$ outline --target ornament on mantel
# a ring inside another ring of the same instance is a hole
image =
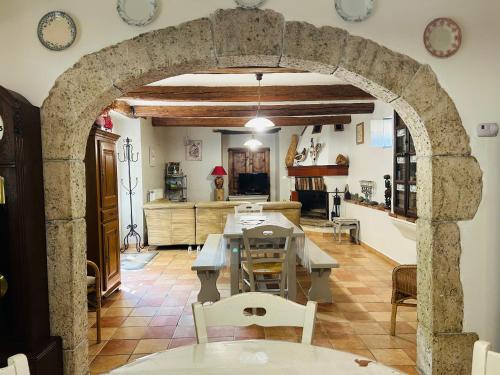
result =
[[[296,153],[295,157],[295,161],[298,163],[300,163],[304,162],[307,158],[307,152],[306,148],[303,148],[303,151],[300,153]]]
[[[311,138],[311,145],[309,151],[309,153],[312,159],[313,159],[313,163],[316,164],[318,157],[323,148],[323,144],[319,143],[314,144],[314,140],[315,139]]]
[[[336,164],[340,166],[348,166],[349,164],[348,158],[345,156],[341,154],[339,154],[336,158]]]

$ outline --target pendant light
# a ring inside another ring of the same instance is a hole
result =
[[[258,131],[273,127],[276,125],[272,121],[264,117],[260,117],[261,99],[261,82],[263,77],[263,73],[257,73],[256,78],[259,83],[258,90],[258,106],[256,116],[250,120],[245,124],[245,127],[256,129]],[[248,141],[249,142],[252,140]]]
[[[256,139],[254,135],[252,135],[252,138],[245,142],[244,145],[245,146],[251,149],[255,149],[263,145],[264,144],[260,141]]]

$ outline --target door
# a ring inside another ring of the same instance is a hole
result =
[[[111,286],[111,280],[119,275],[120,271],[120,253],[119,234],[118,221],[115,220],[102,224],[103,242],[103,247],[105,262],[105,271],[103,276],[104,288],[106,290],[108,289],[108,285]]]
[[[229,182],[229,191],[230,195],[234,195],[238,194],[238,178],[240,173],[265,173],[270,174],[270,148],[265,148],[254,150],[250,150],[246,148],[231,148],[228,150],[229,170],[228,174]]]
[[[117,172],[115,149],[115,144],[103,141],[99,141],[99,159],[100,179],[101,201],[101,208],[105,209],[118,206],[118,191],[116,170]]]

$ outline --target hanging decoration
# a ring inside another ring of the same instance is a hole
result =
[[[323,148],[323,144],[319,143],[314,144],[314,140],[315,139],[311,138],[311,144],[309,149],[309,153],[315,165],[319,156],[319,155]]]

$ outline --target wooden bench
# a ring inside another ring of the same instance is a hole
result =
[[[225,265],[225,251],[223,237],[221,234],[209,234],[200,253],[198,255],[191,268],[192,270],[197,272],[197,275],[201,283],[201,288],[198,297],[198,301],[202,303],[207,302],[215,302],[221,299],[216,283],[220,273],[220,271]]]
[[[306,237],[305,240],[305,250],[297,254],[301,260],[301,264],[310,271],[311,281],[311,286],[308,293],[308,299],[310,300],[322,302],[332,303],[333,299],[329,284],[329,278],[332,268],[339,268],[339,264],[334,258],[324,251],[319,248],[313,241]],[[307,257],[307,260],[302,258]]]

